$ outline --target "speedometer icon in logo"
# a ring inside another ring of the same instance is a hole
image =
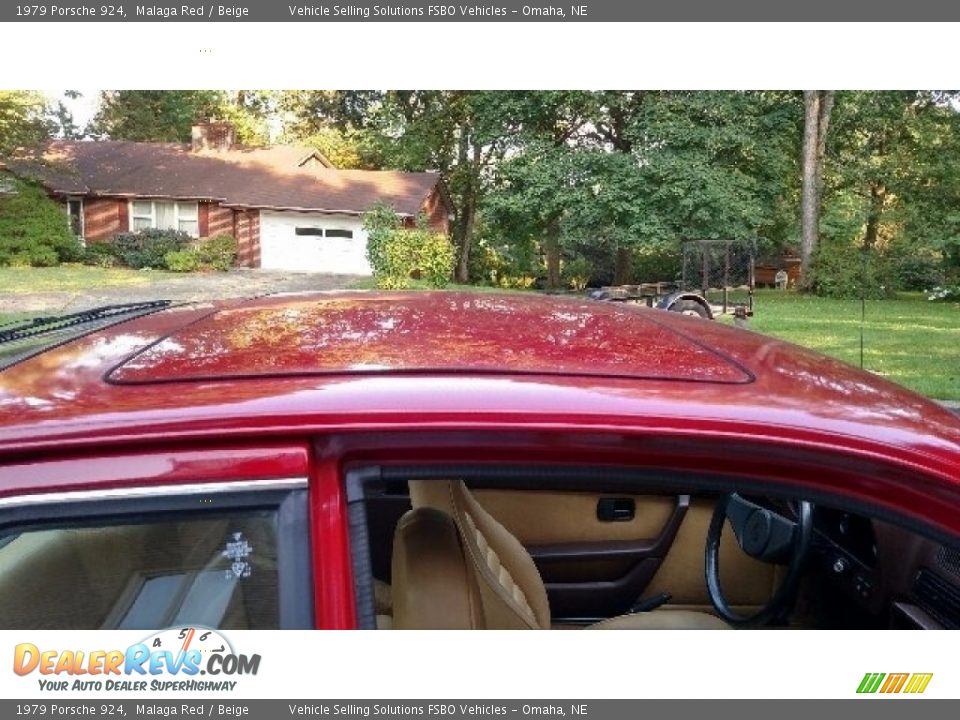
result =
[[[214,653],[221,653],[234,654],[233,647],[227,638],[215,629],[198,626],[189,626],[166,629],[150,636],[142,641],[153,651],[170,651],[174,656],[191,651],[199,651],[204,657]]]

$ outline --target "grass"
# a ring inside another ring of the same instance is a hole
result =
[[[930,303],[921,293],[901,293],[896,300],[866,300],[863,328],[863,365],[866,369],[927,396],[942,400],[960,401],[960,303]],[[821,352],[856,366],[860,365],[861,304],[859,300],[837,300],[785,292],[758,290],[755,299],[755,316],[750,322],[750,328]]]
[[[0,292],[17,294],[81,290],[93,287],[138,286],[146,285],[170,274],[164,272],[136,270],[125,268],[103,268],[80,265],[69,264],[56,267],[43,268],[25,267],[0,267]]]

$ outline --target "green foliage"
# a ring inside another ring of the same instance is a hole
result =
[[[678,281],[681,277],[683,266],[683,255],[680,246],[669,246],[664,248],[648,247],[638,248],[633,255],[633,278],[635,282],[667,282]]]
[[[78,241],[69,231],[67,217],[63,206],[47,197],[43,189],[32,183],[6,178],[15,190],[15,194],[0,196],[0,265],[35,266],[48,267],[64,262],[79,261],[82,257],[82,250]]]
[[[189,90],[119,90],[101,92],[99,109],[91,124],[91,132],[96,135],[118,140],[149,142],[189,142],[191,138],[191,127],[195,122],[215,117],[223,99],[221,91]]]
[[[173,272],[181,273],[198,271],[201,267],[201,259],[199,250],[196,248],[188,248],[183,250],[167,252],[164,258],[164,263],[167,269]]]
[[[32,148],[47,138],[52,128],[48,114],[50,110],[47,101],[41,93],[34,91],[8,90],[0,90],[0,156],[8,154],[19,148]]]
[[[536,247],[533,243],[511,242],[496,242],[492,237],[480,237],[470,257],[469,277],[472,282],[504,288],[525,289],[533,286],[537,278],[544,271]]]
[[[88,130],[91,134],[112,139],[148,142],[191,142],[191,127],[198,122],[212,119],[226,121],[234,125],[237,143],[248,145],[265,144],[269,139],[269,118],[275,111],[274,91],[245,90],[233,91],[210,90],[123,90],[101,92],[99,109]]]
[[[356,130],[342,130],[332,127],[324,127],[307,136],[294,138],[298,143],[315,148],[331,162],[337,169],[373,169],[377,166],[376,152],[371,146],[369,136]]]
[[[84,253],[83,260],[84,264],[104,268],[116,267],[121,264],[116,249],[111,243],[103,242],[92,242],[87,244]]]
[[[956,302],[960,303],[960,285],[954,285],[952,286],[938,286],[931,289],[928,293],[928,300],[935,302]]]
[[[213,270],[224,272],[229,270],[234,265],[237,255],[237,242],[230,234],[221,234],[198,242],[180,250],[168,251],[164,256],[164,267],[173,272],[192,272],[200,270],[208,271]]]
[[[592,276],[594,271],[593,265],[587,258],[579,257],[563,263],[562,270],[562,277],[570,289],[577,291],[581,291],[585,289]]]
[[[385,289],[400,289],[409,287],[411,279],[415,274],[433,287],[442,288],[450,282],[454,260],[453,246],[445,235],[431,231],[422,224],[415,229],[404,228],[401,220],[389,206],[380,204],[364,215],[363,224],[368,233],[367,257],[372,268],[377,287]]]
[[[233,267],[236,261],[238,250],[237,242],[230,234],[219,234],[200,242],[196,247],[200,266],[224,272]]]
[[[366,250],[367,258],[376,275],[379,270],[382,274],[391,265],[388,256],[388,247],[394,232],[402,227],[402,221],[393,208],[385,203],[378,203],[362,217],[363,226],[368,234],[367,248]]]
[[[835,298],[859,298],[880,299],[893,296],[897,283],[895,272],[889,259],[876,252],[865,250],[851,243],[822,241],[816,253],[813,266],[813,287],[817,295]]]
[[[166,267],[165,257],[168,253],[183,250],[192,242],[191,236],[183,232],[172,230],[147,229],[137,232],[119,233],[113,237],[112,242],[116,255],[125,266],[137,269],[151,268],[156,269],[162,269]]]
[[[898,290],[913,291],[926,291],[942,285],[945,279],[942,260],[934,255],[917,253],[915,254],[894,254],[893,265]]]

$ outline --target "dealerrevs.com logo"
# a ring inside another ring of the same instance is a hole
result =
[[[24,677],[36,674],[40,689],[46,691],[169,691],[185,692],[233,691],[237,684],[236,676],[257,675],[262,656],[236,653],[228,640],[216,630],[199,627],[184,627],[162,631],[122,650],[45,649],[31,643],[21,643],[15,646],[13,668],[16,675]]]
[[[920,694],[924,692],[932,679],[933,673],[868,673],[864,675],[857,689],[857,694],[872,694],[876,693],[887,694]]]

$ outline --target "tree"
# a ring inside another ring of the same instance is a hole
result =
[[[675,257],[682,239],[771,237],[780,244],[788,240],[794,189],[790,181],[796,167],[798,125],[796,117],[797,96],[790,93],[604,91],[598,92],[530,93],[514,99],[508,127],[516,129],[507,159],[497,168],[496,191],[488,203],[487,214],[500,233],[523,244],[536,237],[545,249],[548,285],[558,283],[560,255],[612,259],[614,283],[632,281],[631,260],[640,250]]]
[[[48,115],[49,109],[46,98],[36,91],[0,90],[0,156],[9,154],[18,149],[35,147],[48,137],[52,129]]]
[[[960,271],[960,216],[955,209],[960,205],[960,170],[954,161],[960,151],[960,115],[955,108],[956,92],[914,91],[838,92],[833,116],[829,148],[830,162],[825,178],[824,212],[821,229],[828,253],[853,255],[857,249],[871,251],[873,275],[890,290],[894,285],[925,290],[942,281],[942,273]],[[825,272],[833,272],[838,262],[827,262],[814,268],[818,285]],[[842,284],[834,281],[829,284],[838,289]]]
[[[58,99],[56,106],[50,109],[50,114],[53,127],[53,133],[58,137],[63,139],[72,140],[81,139],[85,133],[76,123],[72,113],[63,101],[63,99]],[[72,100],[83,96],[80,92],[72,90],[66,90],[63,97]]]
[[[190,142],[191,128],[195,123],[212,119],[228,121],[234,125],[237,143],[249,145],[259,145],[269,141],[269,119],[275,112],[274,91],[237,90],[233,91],[190,90],[186,91],[124,90],[101,92],[100,107],[87,132],[95,136],[119,140],[146,142]]]
[[[809,288],[811,261],[819,240],[819,224],[820,220],[823,184],[823,168],[830,118],[834,102],[834,93],[830,91],[804,91],[804,122],[802,178],[801,241],[801,285]]]
[[[510,137],[504,130],[504,92],[396,90],[387,92],[362,91],[340,92],[298,92],[285,95],[284,107],[293,114],[292,129],[308,138],[320,131],[336,130],[347,142],[352,142],[362,166],[412,171],[439,171],[443,176],[452,200],[454,214],[452,232],[458,255],[455,276],[461,282],[467,282],[478,212],[497,164],[502,157]]]
[[[191,138],[191,127],[195,122],[215,117],[221,102],[221,93],[217,91],[122,90],[101,92],[100,106],[91,123],[89,130],[92,135],[112,139],[145,142],[189,142]]]

